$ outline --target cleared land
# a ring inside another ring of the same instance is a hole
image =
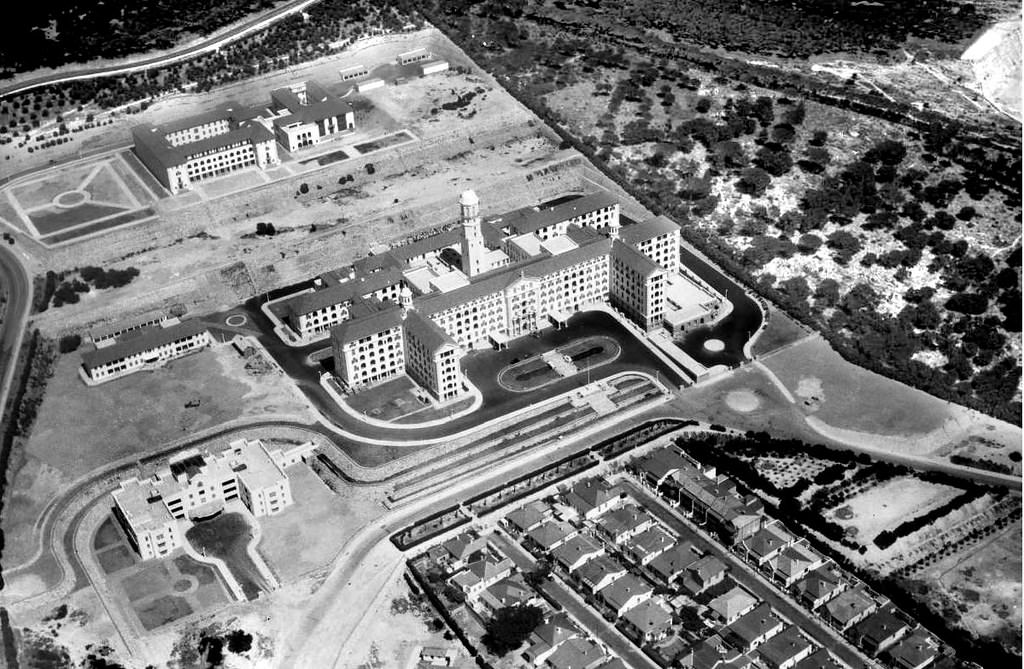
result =
[[[56,497],[71,481],[104,464],[158,449],[173,441],[242,416],[257,416],[272,413],[303,413],[304,407],[277,373],[255,377],[244,370],[244,362],[231,347],[215,347],[175,361],[157,371],[137,373],[96,387],[86,387],[77,374],[82,357],[77,353],[60,356],[31,436],[12,462],[9,495],[2,519],[6,540],[4,555],[6,565],[15,566],[35,552],[35,522],[47,503]],[[199,405],[186,408],[185,404],[198,399]]]
[[[922,515],[952,499],[962,491],[954,487],[927,482],[909,476],[889,480],[849,499],[841,506],[830,514],[831,518],[844,527],[855,531],[855,539],[862,544],[869,545],[882,530],[890,530],[907,520]]]
[[[1021,654],[1021,570],[1021,522],[1017,521],[991,540],[979,544],[971,551],[954,555],[939,562],[919,578],[928,588],[923,595],[934,610],[940,611],[973,636],[994,639]]]
[[[338,484],[335,494],[305,465],[297,465],[288,469],[294,503],[279,514],[258,519],[263,535],[256,549],[282,583],[288,584],[333,560],[349,539],[366,523],[383,513],[384,509],[369,488]]]

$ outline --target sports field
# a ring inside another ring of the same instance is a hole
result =
[[[139,179],[120,153],[41,171],[36,178],[20,182],[0,192],[0,218],[20,231],[26,232],[45,244],[55,244],[154,217],[153,209],[149,206],[156,200],[156,194]]]

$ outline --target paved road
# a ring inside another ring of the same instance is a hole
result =
[[[5,405],[14,371],[17,353],[21,345],[23,335],[30,308],[32,292],[30,279],[21,262],[10,248],[6,246],[0,246],[0,286],[6,293],[8,302],[6,314],[0,326],[0,398],[0,409]]]
[[[85,66],[65,72],[36,77],[19,82],[0,86],[0,98],[48,85],[134,72],[162,66],[191,58],[198,55],[216,50],[230,43],[273,24],[288,15],[302,10],[320,0],[291,0],[282,5],[244,20],[230,28],[193,44],[173,49],[157,56],[135,60],[128,63],[97,67]]]
[[[659,669],[655,663],[591,607],[581,602],[568,588],[554,577],[545,582],[541,588],[543,593],[561,604],[568,613],[582,624],[589,632],[617,654],[633,669]],[[525,573],[533,570],[535,561],[529,553],[499,533],[494,533],[490,538],[516,565],[519,570]]]
[[[826,648],[853,668],[870,667],[865,657],[837,635],[814,615],[779,594],[775,588],[769,585],[736,556],[702,532],[695,531],[692,526],[659,498],[627,479],[623,484],[635,498],[644,505],[660,520],[682,536],[698,536],[710,545],[711,551],[730,566],[730,576],[799,627],[819,645]]]

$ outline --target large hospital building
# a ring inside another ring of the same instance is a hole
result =
[[[285,469],[307,457],[315,448],[314,442],[309,442],[284,450],[279,448],[269,449],[259,440],[249,441],[243,439],[232,442],[224,452],[213,454],[192,449],[179,454],[169,461],[168,467],[143,480],[136,478],[122,481],[118,490],[112,493],[114,512],[133,546],[144,560],[166,555],[183,544],[182,522],[211,517],[224,509],[227,502],[238,498],[255,517],[277,514],[292,503],[291,489]]]
[[[526,208],[484,221],[481,217],[479,199],[471,190],[460,196],[460,227],[360,260],[345,272],[322,277],[322,289],[295,297],[288,306],[290,326],[303,338],[330,329],[337,381],[349,389],[359,389],[405,373],[442,402],[467,392],[458,361],[474,347],[502,346],[512,339],[567,321],[573,314],[600,305],[610,305],[647,331],[663,327],[677,331],[714,318],[724,300],[716,292],[684,275],[679,260],[680,229],[663,216],[621,227],[618,200],[602,191],[546,208]]]
[[[134,152],[160,183],[173,194],[188,189],[195,183],[253,166],[265,169],[280,164],[277,145],[292,152],[355,129],[354,112],[350,104],[327,92],[315,82],[305,82],[295,86],[272,91],[270,105],[249,108],[230,102],[211,112],[160,126],[146,124],[133,127]]]

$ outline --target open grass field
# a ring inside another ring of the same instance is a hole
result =
[[[956,497],[962,491],[954,487],[927,482],[911,476],[892,479],[854,496],[828,515],[845,528],[855,530],[855,540],[868,546],[882,530],[891,530],[903,522],[926,513]]]
[[[334,494],[306,465],[300,464],[288,469],[294,503],[278,514],[259,519],[262,535],[257,551],[282,583],[287,584],[333,560],[346,543],[362,525],[383,513],[384,509],[364,489],[340,486],[338,494]]]
[[[846,362],[823,340],[815,338],[761,359],[764,363],[784,384],[802,406],[804,411],[833,427],[884,435],[905,435],[925,433],[941,428],[948,416],[946,402]]]
[[[765,330],[760,334],[755,343],[752,350],[755,357],[763,356],[795,342],[808,334],[808,330],[788,316],[785,312],[772,308],[769,312],[769,318]]]
[[[253,376],[244,371],[244,361],[229,347],[208,349],[175,361],[158,370],[130,375],[100,386],[86,387],[79,377],[80,353],[65,354],[58,359],[32,434],[24,449],[12,460],[9,496],[2,520],[6,538],[5,563],[12,566],[31,555],[35,546],[33,525],[45,506],[71,481],[104,464],[157,449],[170,442],[245,415],[302,411],[303,405],[276,374]],[[186,408],[185,403],[198,399],[200,405]]]

